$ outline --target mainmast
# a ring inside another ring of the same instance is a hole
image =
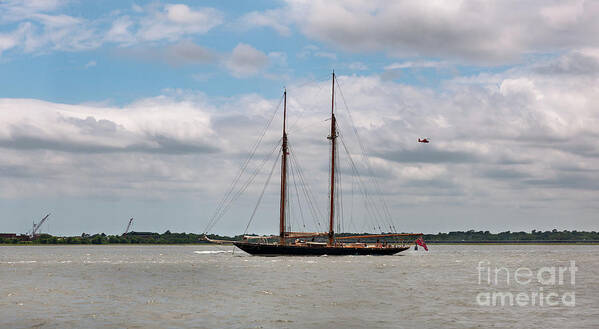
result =
[[[335,84],[335,74],[333,70],[332,79],[332,92],[331,115],[331,132],[329,137],[327,138],[331,140],[331,158],[330,191],[330,212],[329,225],[328,244],[333,246],[334,242],[334,201],[335,189],[334,191],[335,183],[336,142],[337,133],[336,132],[336,124],[334,112],[335,96],[334,88]]]
[[[281,173],[281,181],[280,204],[280,244],[285,244],[285,233],[286,225],[285,221],[286,207],[286,198],[287,190],[286,186],[287,170],[287,159],[288,151],[286,129],[286,88],[284,94],[284,102],[283,125],[282,152]]]

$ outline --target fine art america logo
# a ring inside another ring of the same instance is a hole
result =
[[[512,271],[505,267],[494,266],[487,260],[478,262],[478,284],[487,287],[488,291],[478,293],[476,297],[477,304],[481,306],[565,306],[575,307],[575,276],[578,268],[572,259],[567,266],[556,266],[542,267],[535,271],[523,266]]]

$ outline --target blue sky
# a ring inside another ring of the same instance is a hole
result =
[[[33,0],[0,3],[0,146],[5,156],[0,162],[0,205],[0,231],[22,231],[45,212],[56,212],[51,234],[75,234],[85,231],[118,232],[130,216],[139,216],[144,230],[201,231],[269,114],[277,104],[284,86],[288,88],[295,138],[317,194],[326,199],[326,163],[322,163],[319,135],[327,135],[323,120],[328,102],[331,70],[335,70],[369,154],[367,160],[381,182],[393,216],[404,230],[434,232],[458,229],[521,230],[563,228],[596,230],[598,187],[593,178],[599,169],[597,92],[599,69],[598,4],[586,1],[476,2],[431,3],[374,1],[117,1]],[[261,176],[215,231],[236,235],[258,193],[265,178]],[[277,189],[270,192],[253,231],[271,234]],[[434,142],[425,147],[413,141],[428,136]],[[268,136],[275,142],[280,129],[273,126]]]
[[[50,51],[46,54],[36,52],[25,54],[19,52],[4,54],[2,92],[4,96],[17,97],[31,97],[66,103],[93,101],[108,101],[122,105],[140,97],[158,94],[164,88],[200,89],[210,94],[221,96],[233,94],[273,90],[275,85],[280,87],[281,81],[262,78],[248,80],[232,79],[226,71],[214,65],[193,64],[179,65],[150,60],[140,61],[136,58],[120,54],[118,46],[108,43],[87,51],[67,52],[60,52],[44,49],[39,52]],[[234,27],[221,25],[214,28],[209,34],[195,35],[184,35],[185,39],[198,43],[215,51],[224,53],[229,52],[240,42],[251,44],[265,52],[289,49],[298,54],[302,44],[309,45],[308,41],[298,35],[291,38],[285,38],[270,30],[257,29],[246,32],[238,30]],[[93,2],[73,3],[64,7],[60,13],[92,20],[97,20],[109,16],[111,12],[118,11],[128,15],[135,14],[131,6],[135,4],[145,5],[141,2],[125,2],[118,1],[104,3],[100,6]],[[250,10],[258,10],[275,6],[276,2],[255,2],[256,7],[248,8],[233,2],[208,2],[201,2],[202,7],[213,7],[225,12],[228,20],[234,20]],[[311,64],[291,57],[289,61],[303,71],[313,64],[322,65],[328,69],[333,66],[327,61],[314,60]],[[15,23],[2,26],[2,32],[10,32],[19,24]],[[165,45],[162,41],[148,47],[159,48]],[[210,77],[205,80],[202,76]]]
[[[141,58],[127,53],[130,48],[137,49],[138,45],[124,45],[113,42],[105,42],[93,48],[76,51],[56,51],[52,49],[61,46],[51,44],[39,49],[23,52],[16,47],[3,52],[2,66],[1,97],[28,97],[67,103],[94,102],[108,102],[118,105],[123,105],[141,97],[155,95],[166,89],[200,90],[210,95],[227,97],[235,94],[258,93],[271,97],[278,93],[280,86],[297,79],[319,77],[335,68],[345,74],[381,74],[386,67],[400,60],[406,62],[442,62],[440,58],[422,57],[396,58],[387,56],[379,51],[353,52],[337,49],[317,40],[312,40],[295,30],[288,35],[280,35],[276,30],[266,27],[247,28],[242,21],[248,13],[281,8],[281,1],[259,1],[248,3],[213,1],[191,2],[180,2],[194,8],[216,8],[223,16],[223,22],[206,33],[181,35],[178,41],[160,40],[144,43],[141,51],[156,51],[182,40],[189,41],[223,55],[231,52],[239,43],[248,44],[266,54],[279,53],[284,57],[277,62],[273,60],[268,66],[269,76],[257,75],[240,79],[232,76],[224,66],[213,63],[186,63],[180,64],[161,59]],[[72,16],[90,21],[99,21],[97,29],[110,29],[110,21],[119,16],[141,17],[145,14],[136,12],[135,6],[146,7],[161,7],[159,2],[121,1],[96,3],[87,1],[79,2],[70,1],[59,7],[55,14]],[[437,87],[442,80],[465,74],[471,75],[480,72],[494,72],[505,70],[509,65],[475,66],[455,64],[450,66],[436,67],[405,68],[396,74],[390,74],[389,78],[404,83],[418,86]],[[9,33],[17,28],[22,21],[0,25],[0,32]]]

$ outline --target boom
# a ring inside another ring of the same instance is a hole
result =
[[[133,220],[133,218],[130,218],[125,231],[123,234],[124,235],[126,235],[129,231],[131,227]]]
[[[46,221],[51,214],[49,213],[40,220],[41,221],[36,224],[34,221],[32,229],[30,236],[33,237],[35,236],[37,232],[40,228],[42,224]]]

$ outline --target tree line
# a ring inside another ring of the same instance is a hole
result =
[[[41,234],[29,240],[18,238],[0,238],[0,244],[189,244],[208,243],[202,239],[203,234],[187,233],[173,233],[167,231],[161,234],[152,232],[131,232],[125,235],[107,235],[103,233],[90,235],[83,232],[80,236],[70,236],[64,237],[47,234]],[[428,234],[423,235],[424,240],[428,242],[470,242],[517,241],[599,241],[599,232],[591,231],[559,231],[555,229],[550,231],[512,232],[508,231],[497,233],[492,233],[488,231],[454,231],[446,233]],[[230,241],[241,240],[244,236],[225,236],[210,234],[208,238],[216,240],[226,240]],[[342,233],[337,236],[363,235],[366,233]],[[392,239],[381,238],[382,241],[392,241]]]

